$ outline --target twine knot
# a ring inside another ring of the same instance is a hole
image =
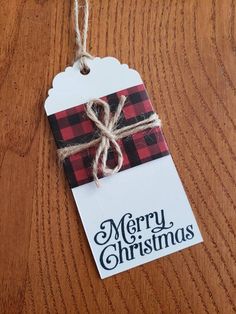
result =
[[[149,117],[130,125],[118,128],[118,123],[121,113],[126,101],[126,97],[122,95],[116,110],[114,114],[111,114],[110,105],[105,101],[101,99],[96,99],[89,101],[86,105],[86,113],[90,120],[93,121],[100,133],[100,137],[87,143],[72,145],[58,150],[58,156],[61,161],[70,156],[93,146],[98,145],[92,167],[93,178],[97,186],[99,186],[98,173],[99,168],[104,176],[111,175],[118,172],[121,168],[123,164],[123,155],[120,147],[117,141],[118,140],[149,128],[160,126],[161,122],[156,113],[152,113]],[[108,167],[107,162],[108,154],[110,147],[112,147],[117,156],[117,160],[116,165],[112,168]],[[102,107],[103,113],[102,121],[101,119],[100,121],[94,105]]]
[[[89,72],[89,68],[87,64],[87,59],[92,59],[94,58],[91,54],[86,51],[82,51],[82,52],[77,53],[75,61],[78,62],[78,66],[81,72],[81,73],[86,74],[90,73]]]

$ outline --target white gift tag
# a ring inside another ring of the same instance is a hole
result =
[[[124,158],[124,169],[118,173],[108,177],[100,178],[101,187],[97,188],[93,181],[88,182],[88,174],[91,170],[89,166],[91,162],[91,158],[87,160],[84,154],[82,159],[72,155],[66,163],[65,168],[72,190],[87,236],[101,278],[105,278],[123,271],[196,244],[203,241],[198,227],[172,159],[168,153],[166,144],[160,129],[155,137],[148,131],[134,135],[128,141],[124,140],[122,144],[127,154]],[[110,57],[87,60],[91,72],[85,76],[81,74],[76,64],[56,76],[53,81],[53,86],[45,103],[45,108],[58,146],[70,144],[79,139],[86,141],[93,138],[93,133],[87,134],[88,130],[92,131],[90,122],[85,119],[82,110],[82,105],[93,99],[109,96],[105,99],[112,101],[120,94],[126,93],[131,101],[124,109],[125,122],[136,119],[137,110],[148,110],[150,101],[143,87],[143,83],[138,72],[125,65],[121,65],[118,60]],[[86,165],[85,169],[81,168],[81,159]],[[85,136],[80,133],[86,129]],[[141,112],[141,117],[146,112]],[[158,144],[160,151],[156,149]]]

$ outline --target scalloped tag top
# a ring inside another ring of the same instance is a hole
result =
[[[96,154],[97,146],[87,148],[70,156],[64,160],[64,168],[101,278],[105,278],[142,264],[146,263],[201,242],[202,238],[197,224],[186,195],[167,146],[161,127],[157,126],[150,129],[141,130],[117,141],[123,156],[123,164],[119,172],[110,176],[99,175],[101,187],[97,188],[93,181],[92,166]],[[121,63],[115,58],[107,57],[88,60],[89,74],[85,75],[81,74],[76,63],[54,77],[53,86],[45,103],[45,108],[54,137],[58,148],[87,143],[101,136],[95,124],[88,118],[85,104],[96,97],[108,103],[112,114],[117,110],[120,97],[124,95],[127,100],[122,110],[118,127],[130,127],[133,123],[141,122],[153,113],[153,108],[142,80],[138,72]],[[117,161],[117,157],[111,146],[108,152],[107,164],[112,168]]]

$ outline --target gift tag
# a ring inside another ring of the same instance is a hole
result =
[[[64,154],[69,152],[63,163],[68,180],[101,278],[105,278],[118,273],[202,242],[202,238],[181,182],[170,154],[160,126],[159,119],[155,114],[146,90],[139,73],[113,58],[112,57],[89,59],[86,64],[91,71],[86,75],[81,74],[77,63],[56,76],[53,81],[53,86],[45,103],[45,108],[58,149]],[[108,176],[110,169],[116,169],[122,160],[118,172]],[[77,151],[69,151],[76,146]],[[99,181],[99,189],[94,182]]]

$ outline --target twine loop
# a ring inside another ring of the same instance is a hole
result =
[[[98,145],[92,166],[92,171],[94,180],[97,186],[99,186],[98,171],[100,170],[104,177],[118,172],[121,168],[123,164],[123,155],[120,147],[117,141],[140,131],[155,127],[160,126],[161,122],[157,114],[153,113],[148,117],[140,121],[133,124],[122,127],[118,127],[118,124],[121,113],[126,101],[126,97],[122,95],[116,110],[114,114],[111,113],[109,104],[105,101],[101,99],[96,99],[89,101],[86,105],[86,113],[88,117],[96,126],[100,134],[99,138],[90,141],[89,143],[77,144],[65,147],[58,150],[58,156],[61,161],[68,157],[91,147]],[[111,148],[112,147],[117,156],[116,164],[113,169],[107,166],[108,153]],[[103,114],[101,121],[95,108],[100,106],[102,108]]]
[[[74,19],[76,38],[77,51],[76,52],[76,60],[80,69],[81,73],[86,74],[87,74],[89,69],[87,65],[87,59],[93,59],[93,57],[89,52],[88,54],[86,46],[87,42],[88,25],[89,11],[89,7],[88,0],[84,0],[85,3],[84,6],[80,6],[79,7],[78,0],[74,0]],[[80,30],[79,23],[79,10],[81,7],[83,8],[84,14],[84,18],[82,31]]]

